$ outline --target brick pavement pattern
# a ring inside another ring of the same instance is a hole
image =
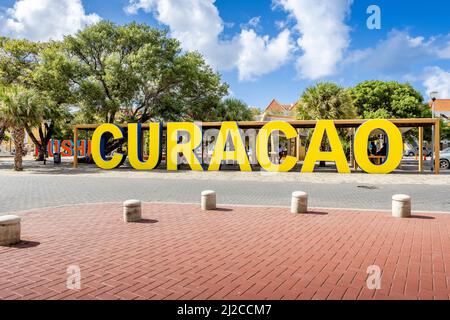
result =
[[[424,215],[409,219],[394,219],[387,213],[336,210],[314,211],[304,215],[293,215],[285,208],[241,207],[223,207],[216,211],[203,212],[196,205],[144,204],[142,223],[122,223],[122,209],[120,204],[104,204],[64,207],[21,213],[23,243],[9,247],[0,247],[0,299],[254,299],[450,299],[450,215]],[[369,290],[366,285],[367,269],[371,265],[379,265],[382,271],[381,290]],[[68,290],[66,286],[68,276],[67,269],[71,264],[81,267],[81,290]]]

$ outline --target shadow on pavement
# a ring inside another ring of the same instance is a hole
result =
[[[308,215],[317,215],[321,216],[328,215],[328,213],[327,212],[313,211],[309,211],[305,214]]]
[[[142,219],[139,221],[134,223],[141,224],[155,224],[160,222],[158,220],[148,219]]]
[[[42,243],[33,241],[26,241],[24,240],[19,243],[15,245],[13,245],[7,246],[7,247],[19,249],[24,249],[33,248],[38,246]]]
[[[429,220],[434,220],[435,218],[436,217],[426,216],[418,215],[414,215],[410,217],[410,219],[414,219]]]
[[[228,208],[217,208],[214,210],[211,211],[226,212],[231,212],[235,210]]]

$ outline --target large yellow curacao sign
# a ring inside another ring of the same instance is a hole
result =
[[[209,165],[205,167],[195,151],[201,147],[203,137],[201,128],[197,124],[188,122],[167,123],[167,147],[166,158],[168,170],[173,171],[178,169],[180,155],[183,155],[192,170],[201,171],[218,171],[223,161],[233,161],[239,165],[241,171],[252,171],[249,159],[237,122],[223,122],[217,137]],[[394,171],[399,165],[403,156],[403,139],[400,130],[391,122],[387,120],[368,120],[357,129],[354,139],[354,156],[359,167],[367,173],[384,174]],[[335,126],[333,120],[318,120],[301,170],[304,174],[313,172],[318,161],[335,162],[337,169],[339,173],[350,173],[350,168],[348,163]],[[137,170],[151,170],[156,168],[160,163],[162,156],[162,146],[163,128],[161,123],[150,123],[149,157],[145,161],[142,157],[141,124],[128,124],[128,156],[131,166]],[[287,122],[279,121],[273,121],[266,124],[260,129],[256,139],[256,155],[259,165],[265,170],[271,172],[286,172],[291,170],[296,166],[297,158],[288,155],[281,164],[273,163],[269,156],[269,146],[270,136],[275,132],[282,132],[287,139],[296,138],[298,134],[295,128]],[[106,158],[105,151],[106,137],[122,140],[125,136],[122,128],[113,124],[103,124],[96,129],[92,138],[92,155],[95,162],[101,169],[115,169],[124,162],[126,155],[117,152],[111,157]],[[370,134],[377,129],[384,131],[389,141],[389,145],[385,163],[378,165],[373,163],[368,156],[368,142]],[[321,151],[321,145],[324,136],[328,137],[330,151]],[[234,151],[226,147],[231,139]],[[180,133],[187,135],[190,139],[180,139]]]

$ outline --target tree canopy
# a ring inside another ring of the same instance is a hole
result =
[[[238,99],[232,98],[227,98],[219,103],[215,113],[216,113],[214,117],[216,121],[249,121],[253,120],[253,112],[245,103]]]
[[[416,90],[408,83],[404,84],[393,81],[389,82],[379,81],[365,81],[350,89],[351,94],[359,116],[363,118],[406,118],[429,117],[431,116],[428,105],[424,104],[424,100],[420,92]]]
[[[34,109],[27,113],[20,113],[22,125],[34,143],[38,147],[40,160],[43,160],[46,146],[56,129],[68,116],[68,104],[73,101],[69,88],[69,80],[66,73],[59,68],[60,60],[64,58],[60,55],[61,44],[56,42],[44,43],[36,43],[26,40],[0,38],[0,85],[3,89],[3,101],[14,101],[20,98],[22,102],[27,96],[29,101],[34,101],[28,107]],[[39,136],[35,135],[33,128],[37,128]],[[11,108],[12,104],[4,104]],[[14,113],[19,110],[9,110]],[[22,104],[24,108],[27,104]]]
[[[27,40],[17,40],[4,37],[0,37],[0,84],[3,86],[14,84],[21,84],[26,86],[30,86],[32,81],[32,73],[38,61],[38,53],[41,45]]]
[[[356,110],[353,103],[352,97],[348,90],[334,83],[326,82],[321,82],[314,86],[309,87],[305,90],[297,104],[298,118],[304,120],[327,119],[350,119],[356,117]]]
[[[183,120],[211,120],[215,114],[214,108],[218,106],[221,99],[228,93],[228,86],[222,83],[220,75],[212,70],[198,53],[182,52],[179,42],[167,36],[167,32],[152,28],[144,24],[133,23],[120,26],[106,20],[87,28],[73,36],[67,36],[64,40],[64,45],[68,58],[68,65],[64,67],[70,74],[70,78],[73,83],[72,90],[80,104],[82,112],[107,122],[144,122],[150,120],[178,121]]]
[[[32,90],[16,85],[13,85],[8,87],[0,86],[0,114],[2,121],[9,127],[20,127],[25,128],[28,124],[32,127],[40,123],[41,113],[40,104],[37,100],[37,97]]]

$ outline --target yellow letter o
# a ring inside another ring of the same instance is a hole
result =
[[[395,170],[400,164],[403,157],[403,139],[400,130],[391,122],[387,120],[369,120],[363,124],[357,129],[354,142],[355,148],[355,159],[361,169],[367,173],[378,174],[388,174]],[[388,137],[389,145],[388,151],[386,155],[387,159],[382,165],[376,165],[371,162],[368,156],[368,140],[371,133],[376,129],[380,129],[384,131]]]

